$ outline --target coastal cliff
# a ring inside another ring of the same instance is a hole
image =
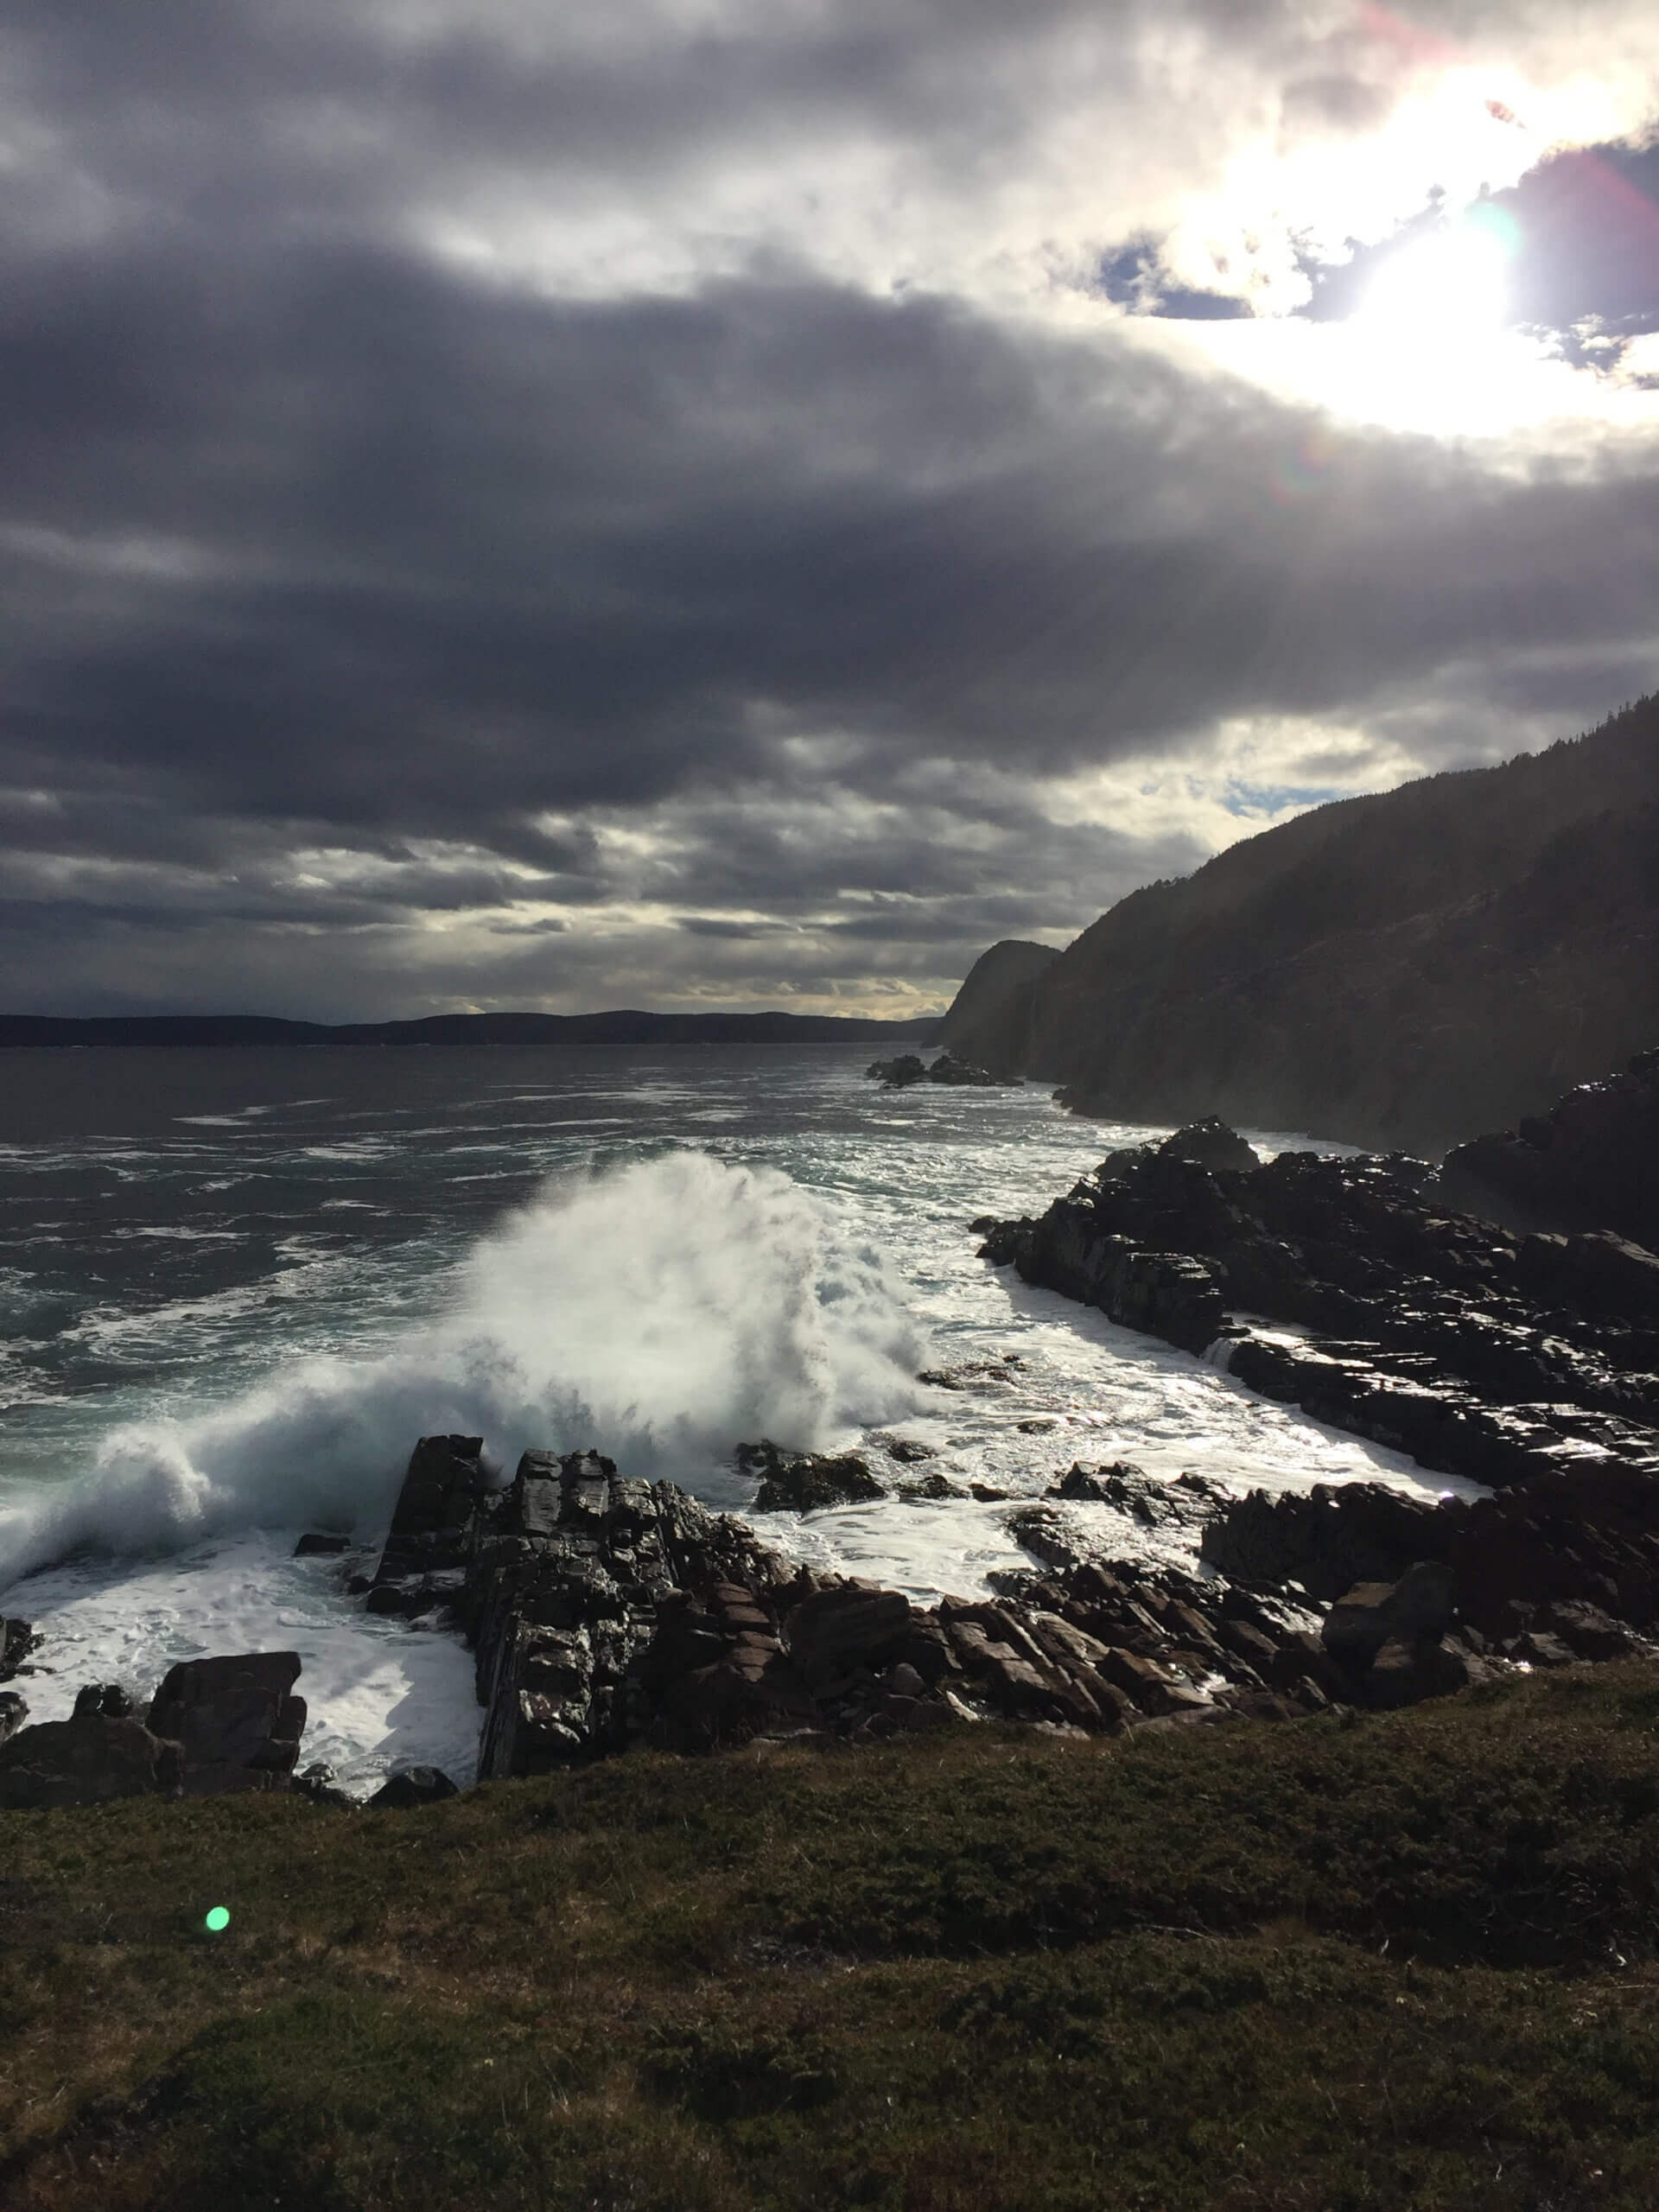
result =
[[[1562,1090],[1623,1063],[1659,1035],[1659,698],[1648,697],[1585,736],[1486,770],[1440,775],[1382,794],[1333,803],[1228,849],[1187,879],[1144,887],[1108,911],[1057,958],[988,995],[976,966],[940,1032],[954,1049],[994,1070],[1056,1083],[1074,1110],[1133,1120],[1180,1122],[1214,1113],[1246,1128],[1309,1129],[1358,1144],[1430,1153],[1542,1111]]]

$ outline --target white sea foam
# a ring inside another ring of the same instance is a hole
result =
[[[457,1274],[449,1312],[441,1320],[404,1333],[373,1358],[304,1357],[231,1400],[115,1428],[105,1436],[86,1478],[22,1497],[0,1514],[0,1586],[77,1550],[126,1554],[174,1550],[233,1530],[315,1524],[371,1528],[386,1518],[412,1439],[434,1431],[479,1433],[504,1465],[525,1446],[601,1444],[633,1472],[671,1474],[705,1491],[737,1439],[766,1432],[800,1445],[904,1414],[918,1402],[919,1343],[881,1256],[851,1234],[843,1215],[773,1169],[733,1166],[684,1150],[557,1187],[481,1243]]]

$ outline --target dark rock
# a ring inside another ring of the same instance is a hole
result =
[[[783,1623],[784,1637],[790,1653],[808,1679],[823,1680],[855,1665],[874,1670],[893,1656],[907,1643],[912,1625],[912,1608],[902,1593],[849,1581],[817,1592],[790,1611]]]
[[[414,1765],[394,1772],[366,1802],[366,1809],[410,1810],[437,1803],[459,1795],[457,1785],[437,1768],[429,1765]]]
[[[72,1715],[78,1719],[98,1714],[114,1719],[127,1717],[134,1712],[134,1705],[130,1693],[119,1683],[85,1685],[77,1694]]]
[[[1510,1647],[1510,1656],[1537,1668],[1553,1669],[1573,1663],[1577,1655],[1560,1637],[1542,1630],[1533,1630],[1516,1639]]]
[[[886,1448],[889,1457],[903,1465],[912,1465],[937,1456],[932,1448],[911,1439],[893,1438],[887,1442]]]
[[[22,1696],[16,1692],[0,1692],[0,1744],[4,1744],[23,1726],[28,1714],[28,1706]]]
[[[347,1535],[322,1532],[308,1532],[301,1535],[295,1547],[293,1556],[332,1555],[345,1553],[351,1548],[353,1539]]]
[[[927,1079],[930,1083],[957,1087],[996,1087],[999,1079],[983,1067],[961,1059],[946,1050],[926,1070]]]
[[[1569,1235],[1540,1234],[1526,1236],[1516,1255],[1519,1286],[1542,1306],[1569,1307],[1589,1316],[1649,1319],[1659,1316],[1659,1255],[1609,1230]]]
[[[871,1063],[866,1071],[866,1077],[879,1081],[887,1087],[903,1088],[925,1079],[927,1073],[925,1064],[917,1054],[907,1054]]]
[[[181,1745],[185,1794],[193,1796],[270,1785],[271,1777],[287,1778],[296,1764],[307,1715],[305,1700],[290,1694],[302,1669],[298,1656],[291,1652],[269,1652],[208,1658],[182,1662],[169,1669],[149,1708],[148,1725],[154,1732]]]
[[[1245,1172],[1261,1166],[1260,1157],[1249,1144],[1221,1120],[1212,1116],[1185,1125],[1163,1141],[1158,1148],[1163,1156],[1191,1161],[1210,1171]]]
[[[760,1443],[740,1446],[735,1457],[741,1471],[760,1476],[760,1487],[751,1510],[756,1512],[789,1510],[807,1513],[837,1505],[880,1498],[887,1494],[862,1457],[853,1453],[836,1455],[787,1452],[764,1439]]]
[[[1439,1639],[1453,1618],[1456,1590],[1452,1573],[1442,1562],[1424,1561],[1414,1564],[1395,1584],[1367,1583],[1356,1586],[1329,1611],[1321,1633],[1326,1649],[1338,1664],[1357,1672],[1370,1665],[1384,1645],[1395,1640],[1411,1644]]]
[[[1365,1701],[1376,1709],[1393,1709],[1430,1698],[1453,1694],[1484,1670],[1482,1664],[1446,1638],[1390,1638],[1377,1652],[1364,1679]]]
[[[179,1795],[183,1764],[178,1743],[162,1738],[134,1717],[113,1718],[92,1711],[65,1721],[22,1727],[0,1746],[0,1809],[35,1809],[92,1805],[140,1795]]]
[[[372,1580],[369,1611],[415,1617],[457,1597],[464,1580],[471,1526],[491,1487],[482,1465],[482,1439],[459,1435],[437,1435],[419,1440],[406,1471],[388,1537]]]
[[[1433,1507],[1378,1484],[1354,1483],[1339,1486],[1315,1485],[1308,1493],[1271,1496],[1259,1490],[1224,1503],[1203,1529],[1200,1558],[1220,1572],[1242,1581],[1280,1586],[1299,1582],[1313,1599],[1329,1603],[1357,1582],[1395,1581],[1414,1559],[1432,1555],[1441,1540]]]
[[[953,1483],[941,1472],[934,1471],[925,1476],[900,1485],[899,1495],[910,1501],[963,1500],[969,1493],[961,1486]]]
[[[290,1792],[308,1799],[317,1804],[340,1810],[357,1810],[357,1801],[338,1785],[335,1770],[326,1762],[317,1762],[292,1777]]]
[[[1448,1152],[1440,1171],[1440,1187],[1448,1203],[1521,1230],[1609,1230],[1652,1253],[1659,1244],[1659,1051],[1638,1053],[1622,1074],[1572,1090],[1544,1116],[1529,1116],[1516,1130],[1482,1135]]]
[[[981,1387],[1010,1387],[1025,1362],[1016,1354],[1003,1354],[999,1359],[987,1358],[963,1362],[951,1367],[921,1370],[916,1378],[928,1386],[950,1390],[968,1390]]]
[[[28,1621],[13,1618],[0,1618],[0,1681],[9,1680],[20,1671],[30,1671],[23,1666],[29,1654],[39,1646],[40,1637]]]
[[[1539,1628],[1554,1636],[1581,1659],[1600,1662],[1628,1656],[1640,1648],[1637,1637],[1599,1607],[1583,1600],[1561,1599],[1546,1605],[1539,1618]]]

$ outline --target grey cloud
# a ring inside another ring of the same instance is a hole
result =
[[[126,10],[67,0],[49,11],[0,3],[0,38],[44,136],[0,229],[0,541],[5,785],[41,797],[7,813],[12,899],[0,922],[35,1003],[224,986],[364,1013],[477,989],[416,931],[422,915],[478,916],[495,949],[490,995],[697,990],[823,988],[848,973],[937,980],[997,933],[1066,934],[1136,881],[1202,858],[1196,836],[1054,821],[1044,780],[1128,758],[1203,758],[1223,717],[1328,715],[1407,729],[1424,767],[1494,741],[1482,696],[1530,734],[1548,714],[1590,719],[1656,664],[1649,578],[1659,510],[1652,454],[1500,475],[1429,442],[1350,434],[1313,476],[1299,465],[1312,419],[1214,373],[1180,371],[1109,330],[1066,337],[919,286],[895,299],[813,269],[804,237],[747,241],[741,272],[656,296],[559,297],[423,254],[404,219],[422,188],[615,189],[657,211],[696,164],[766,163],[817,131],[826,149],[886,148],[973,194],[1040,153],[1063,56],[1087,35],[1100,98],[1128,118],[1157,36],[1209,41],[1217,85],[1289,86],[1287,129],[1351,130],[1390,79],[1306,37],[1299,8],[912,1],[724,17],[693,35],[671,9],[627,18],[662,33],[542,51],[549,14],[480,5],[400,46],[363,10],[168,0]],[[605,912],[633,900],[680,913],[653,933]],[[292,857],[322,848],[348,857],[302,883]]]

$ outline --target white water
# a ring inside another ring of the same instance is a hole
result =
[[[189,1117],[188,1133],[142,1147],[54,1154],[41,1172],[83,1173],[99,1157],[111,1183],[169,1192],[159,1219],[105,1223],[105,1249],[171,1254],[172,1275],[130,1275],[50,1339],[14,1341],[23,1370],[3,1431],[15,1455],[0,1467],[0,1592],[45,1632],[39,1674],[20,1682],[36,1720],[60,1716],[82,1681],[120,1679],[145,1694],[175,1659],[242,1648],[297,1649],[311,1715],[304,1756],[329,1758],[359,1789],[395,1762],[426,1758],[468,1779],[477,1737],[470,1657],[448,1633],[368,1618],[340,1592],[345,1573],[372,1561],[414,1438],[439,1429],[480,1434],[504,1472],[525,1446],[600,1446],[630,1472],[671,1477],[716,1505],[741,1510],[753,1492],[732,1471],[732,1446],[763,1433],[795,1446],[861,1443],[896,1494],[877,1503],[764,1523],[780,1548],[932,1597],[982,1591],[989,1571],[1027,1565],[997,1503],[906,1501],[881,1440],[894,1431],[929,1446],[949,1478],[1034,1497],[1075,1459],[1130,1459],[1156,1477],[1194,1470],[1236,1490],[1370,1478],[1432,1491],[1446,1486],[1395,1455],[1250,1397],[1231,1377],[980,1262],[964,1223],[973,1212],[1035,1210],[1129,1131],[1065,1122],[1033,1092],[895,1097],[862,1085],[849,1056],[770,1059],[763,1087],[729,1054],[689,1083],[630,1069],[631,1087],[503,1083],[461,1108],[425,1096],[404,1114],[315,1097]],[[1065,1515],[1119,1555],[1192,1561],[1190,1531],[1145,1527],[1106,1506],[1066,1505]],[[918,1368],[1015,1351],[1007,1385],[946,1393],[918,1383]],[[347,1560],[290,1558],[295,1532],[308,1525],[353,1530],[361,1550]],[[546,1179],[527,1205],[490,1222],[488,1191],[526,1187],[538,1169]],[[54,1398],[28,1368],[45,1344],[75,1386]],[[269,1244],[233,1281],[212,1273],[247,1246],[257,1221]],[[39,1257],[16,1295],[37,1300],[50,1270]],[[420,1207],[432,1213],[418,1236],[389,1243]],[[450,1083],[470,1056],[454,1055],[427,1080]],[[93,1192],[90,1219],[124,1201]]]

